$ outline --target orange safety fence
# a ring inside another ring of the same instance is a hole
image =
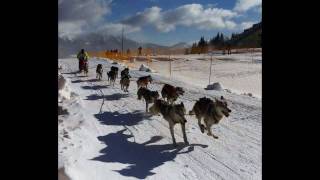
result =
[[[117,54],[116,52],[102,51],[96,52],[98,51],[94,52],[88,52],[88,55],[91,57],[106,58],[116,62],[124,64],[128,67],[134,67],[134,57],[131,56],[131,54],[123,54],[118,52]]]

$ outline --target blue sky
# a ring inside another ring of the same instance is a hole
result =
[[[190,43],[198,40],[203,36],[208,39],[220,32],[229,35],[233,32],[241,32],[245,28],[261,20],[261,0],[199,0],[195,1],[187,0],[59,0],[59,36],[72,38],[90,32],[95,32],[113,35],[119,35],[123,26],[125,30],[125,36],[139,42],[148,42],[166,45],[172,45],[179,42],[185,42]]]

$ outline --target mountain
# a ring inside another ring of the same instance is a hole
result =
[[[74,39],[63,38],[59,37],[58,40],[58,54],[59,58],[67,57],[78,52],[82,48],[88,51],[103,51],[107,50],[116,49],[121,50],[121,37],[111,36],[112,35],[107,35],[100,33],[90,33],[85,35],[78,37]],[[132,50],[137,49],[141,46],[143,48],[155,49],[159,52],[164,52],[175,49],[184,48],[189,44],[182,42],[169,47],[170,46],[165,46],[152,43],[141,43],[134,41],[130,39],[124,38],[124,52],[128,49]]]
[[[233,34],[229,42],[232,44],[236,46],[247,47],[261,47],[262,26],[262,22],[258,22],[260,23],[255,24],[251,27],[247,29],[245,29],[242,33],[238,34]]]
[[[170,47],[167,46],[159,45],[152,43],[142,43],[142,47],[144,48],[159,49],[165,49]]]
[[[99,51],[115,49],[121,50],[121,37],[118,37],[106,35],[95,33],[90,33],[76,38],[71,40],[66,38],[63,38],[59,37],[58,40],[58,52],[59,58],[70,56],[70,55],[75,54],[82,48],[88,51]],[[124,50],[131,48],[129,49],[138,48],[141,44],[137,42],[126,38],[124,38]]]
[[[185,42],[180,42],[171,46],[170,47],[170,48],[175,49],[185,48],[189,48],[191,46]]]

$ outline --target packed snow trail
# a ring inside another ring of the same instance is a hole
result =
[[[68,86],[71,90],[70,99],[63,100],[59,105],[68,110],[69,115],[59,115],[59,165],[64,167],[66,173],[72,180],[85,180],[92,179],[96,180],[113,179],[250,179],[261,179],[261,100],[254,98],[223,92],[203,90],[178,81],[173,81],[158,74],[143,72],[134,69],[130,69],[131,80],[128,94],[120,89],[119,78],[113,88],[107,81],[106,73],[113,64],[106,60],[90,59],[89,64],[89,76],[75,75],[78,65],[76,59],[60,59],[59,62],[62,66],[62,75],[69,80]],[[229,117],[222,120],[218,125],[214,125],[212,130],[219,138],[218,140],[201,133],[194,116],[187,116],[186,132],[190,146],[183,145],[183,138],[180,125],[175,125],[175,134],[179,147],[173,147],[168,123],[160,116],[152,116],[145,113],[145,102],[137,100],[137,86],[135,80],[141,76],[151,74],[155,82],[147,86],[153,90],[160,92],[164,82],[184,88],[186,92],[177,102],[181,101],[185,104],[187,112],[191,109],[197,99],[204,96],[212,98],[223,95],[229,102],[232,111]],[[98,63],[103,64],[103,81],[96,81],[95,67]],[[124,68],[118,65],[120,71]]]

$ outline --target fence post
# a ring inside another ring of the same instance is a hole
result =
[[[172,66],[170,56],[169,54],[169,58],[170,68],[170,78],[172,74]]]
[[[252,63],[254,63],[253,56],[254,50],[253,47],[251,53],[252,59]]]
[[[210,67],[209,80],[209,86],[211,82],[211,78],[212,64],[212,53],[211,55],[211,61],[210,59],[211,63],[210,61]]]

